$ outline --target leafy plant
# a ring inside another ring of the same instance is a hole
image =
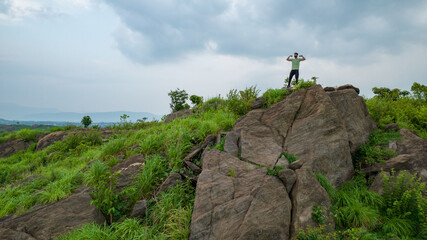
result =
[[[325,224],[326,218],[326,208],[324,206],[320,205],[315,205],[317,206],[313,206],[312,218],[314,222],[316,222],[319,226]]]
[[[179,111],[189,107],[190,106],[186,105],[186,100],[188,99],[188,95],[185,90],[180,90],[179,88],[174,91],[171,91],[167,94],[170,96],[171,100],[170,107],[173,113],[174,112]]]
[[[92,118],[91,120],[90,116],[84,116],[81,121],[81,122],[84,126],[86,128],[90,125],[92,124]]]
[[[252,102],[252,100],[256,99],[260,91],[255,87],[257,86],[251,86],[251,87],[244,89],[246,90],[239,91],[235,89],[229,91],[227,95],[227,107],[234,113],[240,116],[244,115],[245,114],[251,110]]]
[[[283,156],[287,159],[289,164],[290,164],[298,160],[299,159],[295,156],[291,154],[283,152],[283,153],[280,154],[278,158],[279,159]]]
[[[295,85],[295,90],[301,90],[299,89],[309,88],[317,84],[317,81],[318,77],[312,77],[311,80],[307,80],[301,79],[300,80],[296,86]]]
[[[190,101],[191,101],[193,105],[199,105],[203,103],[203,97],[195,95],[191,95],[190,97]]]
[[[233,177],[233,178],[236,177],[236,173],[235,169],[231,168],[229,168],[228,176]]]
[[[282,100],[288,95],[292,92],[284,89],[269,89],[261,96],[264,98],[265,104],[264,106],[268,108],[269,107],[278,102]]]

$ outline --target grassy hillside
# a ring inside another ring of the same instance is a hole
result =
[[[182,159],[189,153],[193,146],[200,145],[208,135],[230,130],[238,118],[251,110],[251,101],[259,95],[259,91],[252,87],[242,91],[232,90],[225,98],[217,97],[198,104],[190,117],[175,120],[168,124],[156,121],[150,122],[129,123],[125,121],[111,128],[116,132],[106,143],[102,141],[100,131],[94,128],[87,134],[71,135],[41,151],[35,152],[35,145],[24,151],[0,160],[0,213],[0,217],[12,214],[19,215],[31,210],[33,206],[54,202],[67,196],[83,184],[92,187],[93,204],[100,209],[109,221],[109,225],[101,226],[91,224],[64,235],[59,239],[187,239],[193,206],[195,188],[187,181],[162,193],[155,196],[154,191],[170,173],[184,171]],[[414,184],[409,188],[401,190],[403,194],[417,197],[416,202],[411,198],[412,215],[399,218],[401,215],[390,215],[391,224],[383,223],[379,216],[386,198],[389,204],[393,199],[368,191],[363,176],[359,175],[339,189],[334,189],[318,174],[318,179],[328,191],[334,204],[334,211],[337,215],[337,231],[326,233],[324,226],[300,234],[300,239],[328,239],[332,236],[372,236],[364,239],[390,239],[394,236],[418,237],[413,233],[426,224],[425,215],[427,207],[425,195],[419,195],[422,186]],[[379,96],[366,100],[370,112],[379,127],[391,122],[397,122],[402,127],[407,127],[416,131],[426,139],[426,131],[426,101],[414,95],[395,98]],[[117,195],[111,193],[111,184],[116,177],[109,171],[110,167],[135,154],[143,154],[146,158],[145,166],[136,178],[133,185]],[[386,140],[399,138],[394,134],[380,132],[373,135],[370,141],[357,156],[356,169],[363,164],[371,164],[392,157],[393,153],[384,154],[374,149]],[[135,202],[142,198],[147,199],[149,204],[148,215],[143,219],[127,219],[117,222]],[[262,94],[265,99],[265,108],[288,96],[292,92],[281,89],[271,89]],[[34,136],[34,130],[12,133],[2,138]],[[348,218],[352,212],[359,211],[368,214],[362,219]],[[316,82],[301,81],[295,90],[308,87]],[[388,236],[384,233],[392,227],[400,228],[399,232]],[[414,220],[416,224],[405,219],[413,218],[415,213],[425,217]],[[404,101],[410,102],[414,113],[406,113],[407,105]],[[320,223],[322,218],[322,208],[316,211]],[[32,176],[36,176],[30,181],[18,184],[22,180]],[[357,190],[358,195],[353,197],[349,194]],[[395,104],[391,109],[389,104]]]

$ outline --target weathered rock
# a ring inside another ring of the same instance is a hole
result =
[[[200,167],[199,167],[194,163],[190,161],[186,160],[184,160],[184,162],[188,168],[192,170],[195,174],[200,174],[202,170],[201,169]]]
[[[331,204],[329,197],[326,191],[319,183],[315,177],[310,167],[304,166],[304,167],[295,171],[297,178],[295,183],[292,189],[291,195],[292,203],[292,215],[291,236],[295,238],[295,234],[298,229],[305,229],[309,226],[316,227],[317,225],[312,218],[313,207],[317,206],[321,206],[325,208],[326,212],[326,222],[330,224],[333,230],[334,223],[331,214],[328,210]]]
[[[254,109],[258,109],[263,107],[265,102],[265,99],[262,97],[258,97],[260,98],[257,98],[253,100],[252,100],[251,104],[251,108]]]
[[[179,184],[179,182],[182,182],[183,180],[182,176],[178,173],[172,173],[161,185],[159,188],[158,192],[163,192],[167,190],[168,188],[173,187]]]
[[[167,115],[164,121],[165,124],[169,123],[176,119],[186,118],[187,117],[193,114],[193,111],[190,109],[185,109],[178,111]]]
[[[352,89],[358,94],[360,94],[360,92],[359,88],[355,87],[354,86],[350,84],[346,84],[346,85],[341,86],[336,89],[338,91],[348,89]]]
[[[216,143],[217,139],[217,135],[215,134],[210,134],[212,135],[208,135],[203,142],[201,146],[201,147],[203,150],[207,148],[208,147],[214,146]]]
[[[370,191],[377,192],[378,194],[382,194],[383,192],[383,183],[382,174],[380,173],[378,174],[377,174],[374,180],[369,188]],[[390,173],[386,172],[383,173],[388,177],[390,177]]]
[[[342,118],[335,105],[327,93],[325,93],[319,84],[308,89],[301,104],[293,122],[292,126],[286,137],[284,145],[284,151],[298,157],[306,165],[311,166],[314,171],[321,173],[327,177],[333,186],[338,186],[352,177],[353,168],[347,132]]]
[[[229,132],[226,136],[225,142],[224,145],[224,151],[225,151],[236,157],[238,157],[239,151],[239,136],[237,133],[233,132]]]
[[[396,123],[391,123],[389,124],[384,127],[383,128],[384,131],[395,131],[395,132],[399,131],[399,125]]]
[[[0,144],[0,158],[6,158],[11,156],[21,151],[25,150],[35,142],[31,141],[27,141],[27,142],[20,139],[9,139],[4,142]]]
[[[15,231],[11,229],[0,228],[0,239],[5,240],[37,240],[37,239],[28,234],[23,232]]]
[[[363,98],[359,96],[353,89],[342,89],[344,90],[329,93],[329,96],[335,105],[339,112],[339,116],[341,117],[344,122],[345,127],[347,131],[351,153],[355,153],[361,145],[365,144],[369,139],[370,133],[376,131],[377,127],[375,123],[370,116],[367,108]]]
[[[284,156],[282,155],[277,161],[275,166],[278,166],[285,167],[285,168],[289,167],[289,163],[288,159]]]
[[[324,90],[326,92],[332,92],[337,90],[333,87],[325,87]]]
[[[132,218],[141,218],[145,217],[147,209],[147,202],[144,200],[140,200],[136,202],[130,216]]]
[[[370,175],[375,175],[383,170],[389,172],[393,169],[397,172],[404,170],[406,170],[412,174],[416,173],[418,177],[421,177],[422,182],[427,182],[427,163],[426,159],[427,153],[427,141],[419,137],[415,134],[409,130],[403,128],[399,130],[401,136],[401,140],[396,142],[396,150],[399,154],[399,155],[387,161],[382,163],[378,163],[370,167],[361,170]]]
[[[278,178],[266,175],[266,169],[257,167],[249,163],[240,160],[230,154],[213,149],[205,152],[203,163],[203,170],[198,181],[189,239],[289,239],[291,204],[285,188]]]
[[[55,142],[58,141],[62,141],[68,134],[64,131],[58,131],[49,134],[40,139],[37,144],[36,150],[38,151],[42,150],[47,147],[51,145]]]
[[[291,191],[295,183],[296,179],[296,175],[294,171],[290,169],[283,169],[278,172],[278,176],[281,181],[282,179],[282,181],[285,186],[288,193],[288,195]]]
[[[289,167],[290,169],[295,170],[299,169],[303,166],[304,162],[300,160],[298,160],[293,162],[289,165]]]
[[[111,168],[111,172],[120,172],[120,173],[117,178],[116,193],[120,193],[123,189],[132,185],[135,178],[140,171],[143,166],[145,162],[145,160],[144,156],[140,154],[136,154],[128,158],[122,162]]]
[[[192,161],[194,159],[198,158],[200,156],[203,149],[200,147],[198,147],[196,148],[189,153],[184,159],[184,160],[188,161]]]
[[[27,213],[16,218],[7,218],[3,221],[0,222],[0,228],[10,229],[19,232],[25,233],[36,239],[44,240],[45,239],[52,239],[58,236],[88,223],[94,222],[100,224],[104,223],[105,219],[101,212],[89,203],[92,200],[87,189],[75,194],[74,194],[64,199],[32,212]]]

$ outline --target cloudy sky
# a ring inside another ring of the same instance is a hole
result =
[[[156,0],[0,0],[0,102],[33,107],[54,108],[64,111],[85,112],[95,112],[123,110],[164,114],[169,112],[169,91],[176,88],[185,89],[190,94],[203,95],[206,99],[220,94],[224,96],[230,89],[241,89],[254,85],[263,90],[282,87],[284,78],[289,74],[290,64],[284,60],[296,50],[308,59],[301,64],[300,78],[319,77],[319,83],[325,86],[337,86],[350,83],[360,88],[363,95],[372,97],[371,88],[376,85],[409,90],[414,81],[427,85],[427,0],[362,0],[358,1],[318,0]]]

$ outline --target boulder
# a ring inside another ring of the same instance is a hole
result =
[[[292,215],[291,236],[295,238],[296,231],[300,229],[306,229],[308,226],[313,227],[317,227],[317,225],[312,218],[313,207],[318,206],[324,207],[326,211],[326,215],[327,223],[331,224],[331,228],[333,229],[334,224],[329,208],[331,204],[329,197],[326,191],[319,183],[313,173],[312,169],[308,166],[305,166],[295,171],[296,175],[296,181],[292,189],[291,195],[292,203]]]
[[[383,182],[382,175],[383,174],[379,173],[375,176],[374,180],[369,188],[369,190],[375,192],[379,194],[382,194],[383,192]],[[390,173],[386,172],[383,173],[388,177],[390,177]]]
[[[167,124],[171,122],[176,119],[186,118],[187,117],[193,114],[193,111],[190,109],[184,109],[179,111],[178,111],[167,115],[164,121],[165,124]]]
[[[186,160],[184,160],[185,165],[196,174],[200,174],[202,170],[201,169],[201,168],[194,163],[190,161]]]
[[[343,90],[350,89],[354,90],[357,94],[360,94],[360,92],[359,88],[355,87],[354,86],[350,84],[346,84],[346,85],[341,86],[336,89],[338,91]]]
[[[136,202],[131,213],[130,217],[133,218],[141,218],[145,217],[147,210],[147,202],[144,200],[140,200]]]
[[[8,234],[17,234],[14,236],[21,236],[25,237],[27,236],[18,232],[25,233],[36,239],[43,240],[52,239],[67,232],[80,227],[85,224],[95,222],[93,223],[104,224],[105,219],[101,212],[89,203],[92,199],[89,194],[89,190],[87,189],[59,201],[45,206],[37,210],[25,214],[15,218],[5,218],[4,220],[0,220],[0,228],[6,229],[10,229],[19,233],[12,233],[8,230]],[[30,238],[21,238],[24,239],[32,239]]]
[[[360,146],[366,143],[369,139],[371,133],[376,131],[377,129],[376,123],[371,118],[365,103],[362,97],[358,96],[358,94],[352,89],[346,89],[342,90],[328,93],[331,99],[335,106],[338,110],[340,116],[344,122],[345,127],[347,131],[350,148],[352,155],[358,150]]]
[[[285,188],[281,181],[275,177],[266,175],[266,168],[259,168],[247,162],[242,161],[228,153],[213,149],[204,153],[203,160],[203,170],[199,177],[196,189],[196,195],[190,230],[189,239],[289,239],[289,234],[291,207],[291,203]]]
[[[259,109],[263,107],[265,103],[265,99],[262,97],[258,97],[260,98],[257,98],[253,100],[252,100],[251,104],[251,108],[254,109]]]
[[[145,160],[144,156],[140,154],[136,154],[128,158],[122,162],[111,168],[112,173],[116,172],[120,173],[117,178],[116,193],[119,193],[127,187],[133,185],[133,182],[138,173],[140,172],[145,162]]]
[[[158,192],[165,192],[168,188],[173,187],[179,184],[179,182],[182,182],[183,180],[181,174],[177,173],[172,173],[160,186]]]

